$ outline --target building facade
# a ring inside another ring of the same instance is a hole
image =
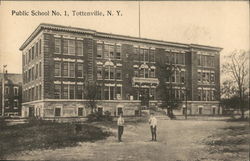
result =
[[[40,24],[20,48],[22,52],[23,62],[23,116],[58,117],[84,117],[91,111],[86,107],[85,90],[86,82],[95,82],[97,86],[97,90],[98,110],[102,112],[110,111],[112,115],[117,115],[122,112],[125,115],[137,115],[142,107],[157,107],[160,102],[159,84],[160,76],[157,64],[162,61],[166,64],[171,64],[175,70],[165,82],[173,87],[173,95],[178,98],[184,101],[185,95],[187,95],[188,114],[218,114],[219,110],[220,70],[219,53],[222,48],[201,45],[176,43],[133,37],[103,33],[92,30],[49,24]],[[184,113],[185,103],[180,108],[179,112]],[[184,94],[188,88],[189,94]]]
[[[6,73],[4,74],[0,73],[0,79],[1,77],[0,86],[0,92],[1,90],[0,97],[0,102],[1,102],[0,106],[1,112],[0,110],[0,114],[2,117],[2,112],[4,112],[4,116],[21,116],[22,92],[22,75],[20,74]],[[4,81],[4,91],[3,88],[3,79]],[[4,110],[2,109],[3,107],[4,104]],[[3,101],[4,99],[4,103],[3,105]],[[3,78],[4,76],[4,80]],[[3,95],[4,93],[4,97]]]

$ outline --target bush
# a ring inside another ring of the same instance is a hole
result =
[[[5,126],[6,128],[7,122],[5,120],[5,118],[1,117],[0,118],[0,129],[4,128]]]
[[[98,112],[90,114],[87,116],[89,122],[93,122],[106,121],[112,121],[112,117],[110,112],[109,111],[105,111],[104,114],[103,116],[103,114]]]
[[[48,121],[40,119],[42,118],[36,117],[29,117],[28,119],[28,123],[31,125],[41,125],[47,123],[45,122],[50,122]]]

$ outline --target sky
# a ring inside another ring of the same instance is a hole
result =
[[[102,32],[133,36],[138,36],[139,20],[138,16],[139,10],[137,1],[108,1],[104,2],[100,1],[38,1],[14,1],[2,1],[0,5],[0,69],[2,72],[2,65],[6,63],[8,73],[22,73],[22,58],[19,49],[22,44],[40,23],[49,23],[96,30]],[[245,1],[190,1],[186,2],[182,1],[155,1],[157,2],[147,1],[140,2],[141,10],[141,37],[159,40],[184,43],[192,43],[220,47],[224,49],[221,52],[221,63],[223,63],[223,57],[227,55],[235,49],[249,50],[249,2]],[[22,16],[12,15],[12,11],[24,11],[31,12],[32,10],[37,11],[48,11],[55,10],[62,13],[66,10],[71,16],[30,16]],[[105,13],[109,10],[114,12],[119,10],[122,16],[72,16],[72,10],[92,12],[96,10]]]

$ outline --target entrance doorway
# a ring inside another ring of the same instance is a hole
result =
[[[34,117],[35,116],[34,114],[35,110],[34,112],[34,107],[29,107],[29,117]]]
[[[149,89],[147,88],[144,88],[140,89],[140,94],[141,106],[144,106],[149,107]]]
[[[199,115],[202,115],[202,108],[200,107],[198,111],[199,111]]]

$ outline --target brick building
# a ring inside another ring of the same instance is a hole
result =
[[[86,116],[89,112],[85,102],[84,89],[85,83],[92,81],[97,83],[98,94],[97,99],[100,100],[98,106],[98,111],[110,111],[112,115],[116,115],[122,112],[126,115],[133,115],[138,114],[142,105],[148,107],[158,106],[159,102],[159,94],[158,90],[159,78],[157,64],[160,60],[177,67],[176,70],[166,82],[172,84],[174,91],[174,96],[180,99],[184,100],[185,90],[189,89],[188,100],[188,114],[218,114],[218,104],[220,85],[220,65],[219,53],[222,48],[201,45],[170,42],[126,36],[98,32],[93,30],[49,24],[40,24],[23,44],[20,48],[23,58],[23,116],[30,116],[34,115],[44,117],[79,117]],[[179,112],[183,113],[185,106],[183,103],[180,108]]]
[[[4,74],[0,73],[0,79],[1,77],[0,84],[0,103],[1,101],[0,108],[0,115],[2,115],[2,103],[3,97],[4,99],[4,116],[20,116],[21,114],[22,95],[22,74],[18,74],[8,73]],[[5,77],[4,80],[4,92],[3,92],[2,88],[3,82],[3,76]],[[4,98],[2,94],[4,93]]]

